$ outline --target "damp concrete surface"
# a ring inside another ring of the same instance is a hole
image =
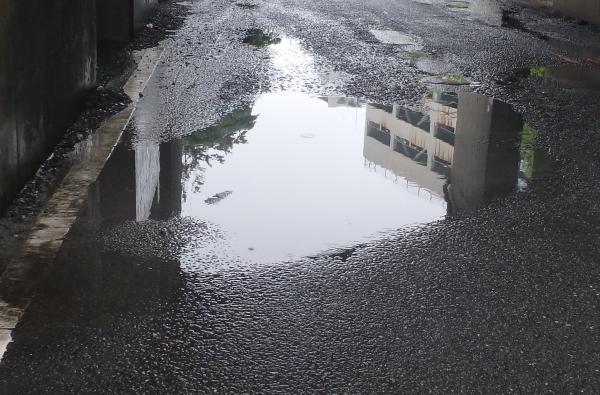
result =
[[[596,392],[600,389],[600,269],[598,262],[600,243],[598,94],[593,83],[600,70],[595,63],[599,30],[539,9],[504,8],[489,0],[374,2],[307,1],[292,5],[278,1],[192,1],[186,23],[177,31],[139,101],[128,128],[86,196],[85,204],[17,326],[0,364],[0,389],[7,393],[124,392],[163,393],[209,393]]]

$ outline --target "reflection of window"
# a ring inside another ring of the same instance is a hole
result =
[[[403,138],[396,136],[394,142],[394,151],[395,151],[407,157],[424,166],[428,165],[427,164],[428,158],[428,153],[426,149],[417,145],[411,143],[407,140]]]
[[[396,113],[397,118],[404,121],[425,131],[428,133],[430,132],[430,120],[429,116],[422,113],[410,110],[402,107],[398,107]]]
[[[379,109],[386,112],[391,114],[393,110],[393,107],[388,105],[374,103],[370,105],[374,108]]]
[[[448,177],[450,176],[451,166],[451,162],[445,160],[435,155],[434,157],[432,169],[435,172],[441,175]]]
[[[389,146],[391,141],[391,134],[389,129],[382,127],[378,124],[372,121],[368,121],[367,130],[367,135],[375,139],[380,142]]]
[[[449,126],[436,123],[435,132],[434,137],[451,145],[454,145],[455,139],[455,133],[454,128],[453,128]]]
[[[439,92],[434,92],[433,96],[433,100],[437,103],[450,107],[455,108],[455,110],[458,106],[458,94],[455,92],[441,92],[437,91]]]

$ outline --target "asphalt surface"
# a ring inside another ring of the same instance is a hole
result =
[[[233,109],[251,102],[257,93],[298,88],[311,95],[341,94],[414,106],[427,91],[423,74],[456,74],[478,82],[477,91],[511,103],[539,133],[536,147],[553,159],[552,174],[537,180],[528,190],[495,201],[475,213],[404,230],[338,255],[325,255],[275,265],[227,270],[210,270],[212,261],[183,266],[177,261],[191,233],[211,235],[204,225],[187,218],[99,224],[92,190],[90,207],[68,237],[60,256],[13,336],[15,341],[0,364],[0,389],[5,393],[221,393],[578,392],[597,393],[600,389],[600,269],[598,262],[600,243],[598,92],[592,83],[581,85],[528,75],[529,67],[554,65],[596,71],[579,56],[578,46],[595,49],[600,30],[538,11],[515,8],[512,17],[520,21],[519,28],[489,26],[467,11],[450,8],[442,1],[313,1],[295,2],[279,0],[251,2],[257,7],[245,7],[226,1],[190,1],[191,12],[142,99],[136,121],[144,126],[142,135],[132,130],[132,142],[167,142],[211,125]],[[259,28],[298,40],[312,59],[310,68],[273,68],[266,48],[255,49],[242,43],[248,29]],[[368,29],[397,30],[422,40],[424,57],[408,56],[396,46],[378,43]]]

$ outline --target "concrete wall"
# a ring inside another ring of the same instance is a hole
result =
[[[120,41],[125,42],[133,35],[132,16],[132,4],[131,0],[96,0],[97,6],[98,39],[101,41]]]
[[[77,114],[80,94],[95,82],[96,51],[95,0],[0,0],[0,142],[0,211],[33,174]]]
[[[146,16],[158,0],[97,0],[98,29],[98,37],[100,41],[115,41],[124,42],[129,40],[135,31],[143,27],[146,23]]]

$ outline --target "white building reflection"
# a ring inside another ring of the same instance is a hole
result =
[[[149,141],[132,144],[133,148],[129,147],[130,142],[126,141],[116,147],[105,167],[97,184],[96,205],[99,209],[98,214],[101,220],[112,219],[134,219],[138,221],[144,221],[152,218],[156,219],[165,218],[179,214],[181,209],[182,188],[181,184],[182,170],[182,144],[180,139],[165,143],[158,143]]]
[[[519,176],[519,144],[523,123],[521,116],[507,104],[478,94],[469,92],[451,93],[435,92],[424,101],[424,112],[418,112],[396,105],[390,107],[373,105],[367,107],[363,154],[369,165],[380,166],[446,200],[449,213],[473,210],[485,202],[516,189]]]
[[[435,94],[426,104],[427,112],[423,113],[410,110],[397,105],[391,107],[368,105],[366,117],[365,140],[363,153],[370,165],[376,165],[392,171],[395,175],[403,177],[409,182],[416,184],[432,192],[440,197],[444,196],[445,177],[449,175],[453,159],[458,97],[453,94]]]

